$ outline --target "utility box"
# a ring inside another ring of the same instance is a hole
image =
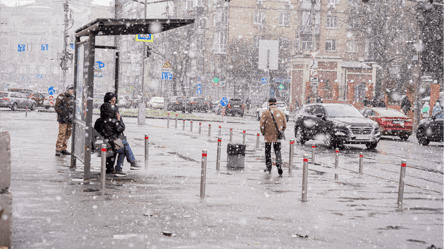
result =
[[[227,146],[227,167],[234,168],[244,168],[245,166],[245,157],[246,145],[242,144],[233,144],[229,143]]]

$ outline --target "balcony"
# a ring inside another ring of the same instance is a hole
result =
[[[312,26],[310,25],[302,25],[304,26],[299,26],[299,30],[302,36],[303,35],[311,35],[312,33]],[[315,34],[318,35],[319,35],[319,25],[315,25]]]

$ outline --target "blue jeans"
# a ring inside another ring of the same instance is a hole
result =
[[[135,161],[135,158],[133,153],[127,141],[126,140],[122,140],[124,147],[118,150],[117,149],[118,157],[117,164],[115,169],[117,170],[121,170],[122,168],[123,162],[125,158],[126,157],[127,157],[127,161],[130,162],[130,163]]]

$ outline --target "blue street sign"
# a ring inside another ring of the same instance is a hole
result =
[[[39,78],[43,78],[43,75],[41,74],[36,74],[36,77]]]
[[[22,52],[25,51],[25,44],[18,44],[18,52]]]
[[[202,94],[202,89],[200,88],[197,89],[197,94],[200,95]]]
[[[41,51],[49,50],[49,48],[48,44],[41,44]]]
[[[104,67],[105,65],[103,62],[99,61],[96,62],[96,67],[99,68],[99,69]]]
[[[70,48],[73,49],[74,49],[74,44],[70,44]]]
[[[54,86],[52,86],[48,88],[48,93],[49,95],[53,95],[55,92],[54,88],[52,87]]]
[[[199,84],[197,86],[198,89],[202,88],[202,86],[203,85]]]
[[[162,78],[160,79],[165,80],[172,80],[172,73],[168,72],[162,72]]]
[[[198,81],[201,81],[201,77],[198,77]]]
[[[262,85],[263,84],[266,84],[267,82],[267,78],[263,77],[261,80]]]
[[[221,101],[220,99],[220,103],[223,107],[227,106],[228,102],[228,99],[226,97],[222,97]]]

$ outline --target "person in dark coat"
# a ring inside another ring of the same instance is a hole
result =
[[[131,165],[130,170],[136,170],[141,168],[137,163],[130,147],[129,144],[124,137],[123,132],[125,129],[125,125],[117,107],[115,105],[116,101],[116,97],[114,93],[109,92],[105,94],[104,100],[104,104],[100,107],[100,117],[103,121],[103,126],[102,133],[104,137],[108,142],[111,146],[113,150],[118,156],[117,163],[115,169],[115,173],[119,175],[125,175],[122,171],[122,167],[125,157],[127,157],[127,159]],[[123,146],[118,148],[120,141]]]
[[[378,107],[378,102],[376,98],[373,98],[371,102],[371,106],[374,107]]]
[[[405,113],[403,114],[408,115],[408,112],[411,108],[411,103],[406,95],[402,100],[401,105],[401,110]]]
[[[370,104],[370,102],[366,96],[363,101],[364,107],[368,107]]]
[[[311,102],[310,97],[308,95],[307,97],[306,104],[312,103]]]
[[[66,92],[62,93],[57,97],[56,102],[54,108],[57,114],[57,120],[59,124],[59,129],[58,136],[56,144],[56,149],[55,156],[68,155],[72,154],[67,151],[67,143],[72,133],[72,128],[74,105],[73,97],[74,89],[74,85],[70,85],[66,88]]]
[[[383,99],[380,99],[378,105],[378,107],[382,107],[382,108],[386,107],[386,105]]]

